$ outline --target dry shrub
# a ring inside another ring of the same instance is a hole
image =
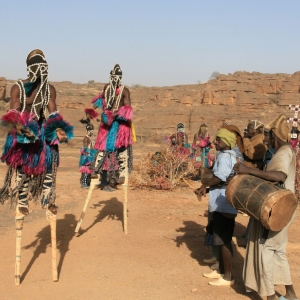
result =
[[[154,153],[148,153],[135,168],[130,177],[130,185],[134,188],[143,188],[165,190],[170,190],[177,186],[184,177],[192,176],[195,171],[195,161],[189,157],[190,155],[188,149],[182,148],[180,149],[176,147],[165,146],[161,151]]]

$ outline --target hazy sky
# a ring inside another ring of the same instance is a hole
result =
[[[115,63],[119,63],[123,71],[123,83],[128,85],[137,84],[149,86],[160,86],[184,84],[193,84],[199,81],[207,81],[214,70],[224,74],[239,71],[257,71],[265,73],[293,73],[299,70],[300,42],[300,1],[296,0],[138,0],[59,0],[38,1],[28,0],[0,0],[0,26],[1,30],[0,53],[0,75],[10,79],[26,78],[27,73],[25,62],[26,56],[32,49],[41,48],[46,54],[49,65],[49,81],[61,81],[66,80],[78,83],[84,83],[91,79],[100,82],[108,82],[109,72]]]

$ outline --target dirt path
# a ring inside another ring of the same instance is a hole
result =
[[[207,200],[199,203],[188,187],[172,192],[129,191],[129,235],[124,235],[122,227],[122,209],[123,194],[121,190],[111,193],[95,190],[78,237],[73,233],[88,190],[80,190],[78,170],[72,166],[77,166],[77,158],[65,155],[59,170],[57,187],[59,211],[57,226],[59,282],[53,283],[51,273],[51,253],[49,224],[45,217],[45,212],[37,206],[31,205],[32,212],[25,221],[22,243],[22,257],[21,262],[22,282],[20,286],[14,286],[15,233],[14,226],[14,214],[7,205],[0,207],[1,268],[0,277],[0,291],[1,299],[54,299],[72,300],[77,299],[254,299],[262,299],[257,296],[245,295],[241,277],[244,252],[244,248],[235,247],[233,273],[236,283],[232,288],[208,286],[208,279],[202,278],[203,273],[209,271],[209,267],[202,263],[203,259],[211,256],[210,248],[203,246],[207,219],[204,215],[207,207]],[[290,229],[290,242],[288,249],[288,257],[290,264],[292,277],[295,284],[296,291],[300,296],[299,273],[300,253],[300,238],[298,231],[300,221],[299,212]],[[244,233],[249,218],[238,215],[235,237]],[[0,171],[2,183],[5,167],[1,166]],[[282,287],[277,287],[278,292],[283,292]]]

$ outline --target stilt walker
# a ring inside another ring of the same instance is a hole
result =
[[[128,196],[128,176],[132,169],[132,162],[133,158],[132,151],[132,146],[135,141],[135,134],[132,122],[133,110],[131,106],[130,93],[125,86],[121,84],[122,72],[119,65],[117,63],[110,73],[110,82],[104,86],[103,91],[91,101],[95,109],[99,108],[102,110],[101,119],[101,123],[95,145],[97,152],[94,162],[92,166],[94,173],[101,175],[101,187],[104,191],[113,192],[117,184],[122,184],[124,191],[123,216],[124,220],[124,233],[128,232],[127,212]],[[94,111],[93,115],[97,115],[96,111]]]
[[[59,142],[66,142],[73,137],[73,127],[64,120],[62,116],[56,109],[56,92],[54,87],[48,83],[48,65],[44,54],[41,50],[37,49],[30,52],[26,59],[28,74],[28,79],[20,80],[11,88],[10,110],[0,118],[1,125],[5,126],[8,132],[1,158],[8,166],[3,188],[0,189],[0,202],[10,201],[12,205],[16,205],[16,252],[15,281],[16,285],[20,284],[21,241],[24,217],[29,214],[29,200],[40,201],[42,207],[46,209],[46,215],[50,222],[51,232],[53,281],[58,281],[56,261],[56,221],[57,207],[55,202],[56,198],[56,174],[59,160],[58,147]],[[14,176],[16,185],[11,189]]]

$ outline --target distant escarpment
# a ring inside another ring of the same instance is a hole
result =
[[[185,124],[190,140],[203,121],[207,123],[212,136],[225,120],[236,125],[241,129],[245,127],[249,119],[257,119],[265,123],[269,122],[275,116],[280,113],[284,113],[289,117],[293,117],[293,112],[287,109],[289,104],[298,104],[300,100],[300,71],[293,74],[264,74],[256,72],[251,73],[245,72],[235,72],[234,74],[220,75],[215,79],[202,84],[172,86],[168,87],[145,87],[138,85],[128,87],[131,93],[132,105],[134,109],[134,122],[139,142],[158,142],[165,135],[175,132],[177,123],[181,122]],[[90,100],[103,89],[104,83],[74,84],[70,82],[52,82],[57,91],[57,102],[58,108],[75,127],[75,134],[80,137],[85,134],[85,128],[78,120],[84,116],[84,108],[91,107]],[[0,98],[1,102],[0,108],[3,110],[8,108],[9,92],[13,82],[0,77]],[[95,126],[100,123],[94,122]]]

